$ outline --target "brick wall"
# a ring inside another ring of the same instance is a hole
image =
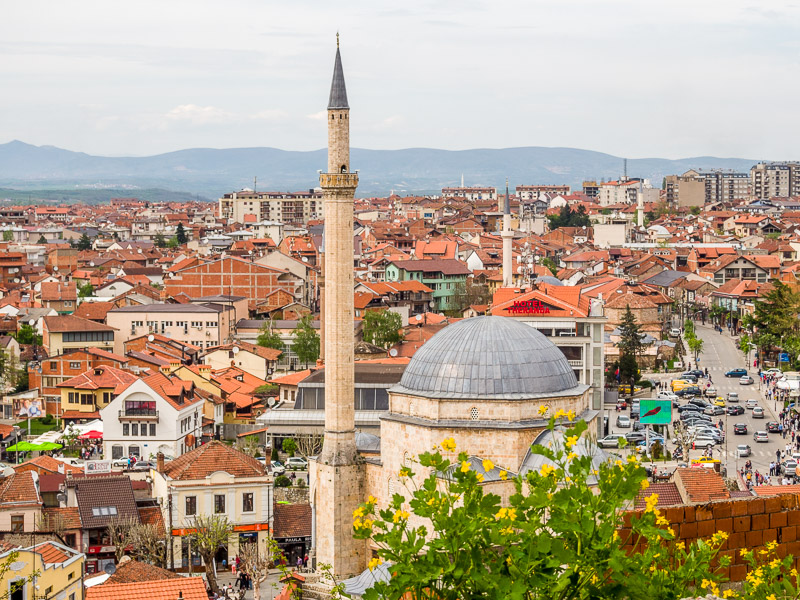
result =
[[[795,556],[795,566],[800,568],[800,541],[797,534],[800,529],[800,494],[783,494],[778,496],[714,502],[703,505],[681,506],[661,509],[665,518],[670,521],[678,539],[692,542],[701,538],[706,539],[719,530],[730,534],[719,554],[731,557],[731,566],[722,570],[723,575],[733,581],[745,580],[748,566],[740,554],[740,550],[757,548],[771,541],[778,542],[777,553],[780,558],[789,555]],[[625,514],[624,525],[629,525],[631,516],[640,516],[642,511],[633,511]],[[630,529],[624,528],[620,531],[621,539],[628,540]]]

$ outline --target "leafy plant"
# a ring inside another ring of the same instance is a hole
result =
[[[295,353],[300,361],[307,367],[309,363],[314,362],[320,357],[320,337],[312,325],[312,318],[309,313],[301,318],[293,334],[294,342],[293,340],[292,349]]]
[[[279,334],[272,328],[272,319],[264,323],[260,329],[257,339],[257,345],[282,351],[285,349],[285,345]]]
[[[297,450],[297,444],[293,438],[285,438],[282,442],[282,447],[283,451],[289,455],[290,457],[294,455]]]
[[[385,310],[383,311],[369,311],[364,314],[363,323],[363,337],[365,341],[386,349],[387,349],[403,340],[402,327],[402,319],[399,313],[391,311]]]
[[[280,475],[275,478],[274,483],[274,487],[291,487],[292,483],[291,479],[285,475]]]

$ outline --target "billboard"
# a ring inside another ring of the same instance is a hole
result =
[[[99,473],[112,473],[111,465],[111,461],[99,461],[86,461],[84,464],[86,474]]]
[[[672,402],[669,400],[643,399],[640,402],[640,423],[643,425],[660,425],[672,423],[671,413],[672,409]]]

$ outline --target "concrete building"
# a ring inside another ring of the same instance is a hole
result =
[[[750,171],[750,182],[753,196],[759,199],[768,199],[774,197],[787,197],[800,195],[800,162],[772,162],[770,163],[759,163],[753,166]]]
[[[46,316],[43,320],[43,346],[50,356],[63,354],[66,350],[77,349],[84,349],[88,346],[110,351],[114,351],[115,337],[115,327],[69,315],[60,315],[58,316]]]
[[[258,192],[248,189],[244,189],[240,191],[224,194],[219,200],[219,211],[221,218],[229,223],[241,223],[273,221],[283,224],[306,225],[309,220],[320,218],[322,211],[322,193],[318,190],[309,190],[305,192],[286,193],[278,192]],[[281,240],[272,238],[277,244]]]
[[[84,571],[85,555],[73,549],[53,541],[45,541],[23,548],[14,548],[4,544],[3,552],[0,556],[0,563],[11,567],[0,572],[0,587],[8,600],[33,600],[37,598],[46,599],[83,600],[84,596],[83,575]],[[13,553],[17,553],[13,562],[7,563]],[[36,573],[35,577],[30,577],[31,573]]]
[[[471,187],[462,187],[450,187],[442,189],[442,198],[463,198],[471,202],[482,200],[492,200],[496,201],[498,198],[496,187],[483,187],[479,186]]]
[[[117,331],[114,347],[114,352],[123,356],[125,341],[147,334],[159,334],[199,348],[208,348],[232,342],[234,328],[235,308],[230,305],[215,303],[201,304],[157,304],[124,306],[107,312],[107,323]]]
[[[669,205],[679,207],[688,207],[725,202],[748,197],[750,193],[750,176],[746,173],[716,170],[712,171],[700,171],[690,170],[681,175],[670,175],[665,178],[666,201]]]
[[[528,200],[538,200],[541,194],[548,194],[566,196],[570,194],[570,185],[518,185],[515,189],[517,198],[519,201]]]

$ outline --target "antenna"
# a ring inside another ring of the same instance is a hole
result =
[[[257,176],[254,176],[253,192],[256,193],[257,191]]]
[[[624,172],[623,174],[625,179],[627,180],[627,158],[624,158],[623,161]]]

